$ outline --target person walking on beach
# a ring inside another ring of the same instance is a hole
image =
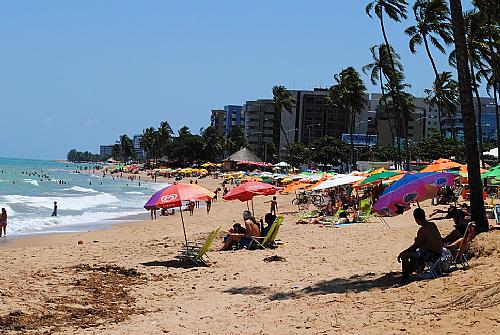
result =
[[[54,208],[51,216],[53,217],[57,217],[57,210],[58,206],[57,205],[57,201],[54,201]]]
[[[156,220],[157,218],[157,209],[158,208],[154,207],[150,209],[151,215],[151,220]]]
[[[6,236],[7,218],[7,213],[5,208],[3,208],[1,209],[0,220],[0,237],[2,237],[2,232],[3,230],[3,235]]]
[[[209,198],[206,202],[206,207],[207,213],[208,215],[211,209],[212,200],[210,199]]]

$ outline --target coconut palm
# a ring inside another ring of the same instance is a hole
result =
[[[388,46],[390,45],[387,35],[384,20],[386,14],[391,20],[398,22],[407,18],[407,6],[408,4],[406,0],[373,0],[366,6],[365,11],[370,18],[373,18],[373,12],[379,20],[385,44]],[[388,79],[389,85],[392,89],[391,90],[392,98],[395,109],[394,113],[397,114],[403,113],[399,106],[400,93],[396,88],[398,85],[398,71],[397,71],[393,55],[390,48],[388,48],[388,57],[391,71],[388,74]],[[409,155],[407,155],[407,166],[409,169]]]
[[[468,63],[468,56],[462,5],[461,0],[450,0],[450,4],[453,34],[455,43],[456,58],[461,107],[464,126],[464,138],[469,180],[471,200],[471,213],[472,219],[476,224],[479,231],[489,231],[488,222],[485,216],[484,202],[482,195],[483,190],[480,173],[479,158],[477,143],[477,136],[475,124],[475,118],[473,106],[473,102],[471,78]]]
[[[448,7],[445,0],[417,0],[413,7],[413,11],[415,16],[416,24],[407,28],[404,32],[410,37],[409,46],[410,50],[414,55],[417,51],[416,47],[423,44],[435,74],[435,78],[438,79],[439,73],[430,49],[429,42],[439,51],[444,54],[446,53],[444,45],[450,45],[453,41]]]
[[[288,146],[290,144],[288,138],[287,134],[285,131],[281,122],[281,114],[284,109],[287,113],[292,113],[292,109],[295,103],[295,101],[292,96],[291,92],[287,90],[285,86],[274,86],[272,90],[273,94],[273,101],[274,109],[276,117],[279,121],[281,130],[285,137]]]
[[[354,132],[356,115],[360,113],[366,104],[366,88],[357,71],[353,67],[349,67],[334,76],[335,82],[337,83],[330,88],[330,98],[336,108],[347,111],[349,115],[348,120],[348,127],[350,135],[351,154],[350,157],[351,168],[355,167],[354,144],[353,134]]]
[[[388,49],[386,44],[373,45],[370,49],[373,59],[373,63],[368,64],[363,67],[362,70],[365,74],[369,76],[372,84],[375,85],[379,84],[380,86],[382,97],[385,97],[384,79],[388,82],[388,77],[391,72],[391,67],[389,59],[389,51],[393,56],[394,64],[398,72],[403,72],[403,67],[400,61],[400,56],[394,51],[391,45]],[[391,120],[395,120],[397,116],[393,115],[388,118],[391,135],[393,140],[395,139],[393,126]],[[382,101],[386,111],[389,111],[387,99],[383,98],[378,102]]]
[[[425,92],[427,96],[425,100],[430,104],[438,107],[439,111],[445,111],[447,117],[452,123],[451,132],[452,130],[452,138],[456,139],[455,126],[455,118],[459,101],[458,84],[452,77],[452,72],[442,72],[435,81],[432,89],[426,89]]]

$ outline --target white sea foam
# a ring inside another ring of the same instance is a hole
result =
[[[120,201],[114,196],[107,193],[98,193],[93,195],[60,197],[42,197],[32,196],[12,195],[8,195],[0,197],[4,202],[12,204],[20,203],[28,207],[52,209],[54,201],[57,201],[59,210],[83,210],[113,203]]]
[[[143,213],[145,212],[141,210],[136,211],[102,212],[85,212],[79,215],[73,215],[53,217],[36,217],[14,218],[10,220],[8,229],[14,233],[23,233],[40,232],[57,229],[59,227],[70,227],[72,226],[78,229],[78,225],[97,224],[105,222],[105,220],[114,220],[127,216]]]
[[[131,191],[129,192],[124,192],[125,194],[136,195],[143,195],[144,193],[136,191]]]
[[[14,216],[16,213],[11,207],[3,202],[0,202],[0,208],[5,208],[7,212],[8,216]]]
[[[21,180],[27,183],[29,183],[35,186],[39,186],[39,184],[37,180],[29,179],[23,179]]]
[[[78,192],[89,193],[99,193],[99,192],[93,189],[76,186],[74,186],[65,190],[70,190]]]

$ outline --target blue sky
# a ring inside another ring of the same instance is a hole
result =
[[[97,152],[100,144],[112,143],[119,135],[139,133],[146,127],[159,125],[161,120],[168,120],[175,131],[185,124],[195,132],[210,123],[210,110],[229,104],[241,104],[247,100],[270,97],[272,85],[284,85],[292,89],[307,89],[332,85],[332,75],[351,65],[359,70],[372,59],[368,47],[382,41],[378,22],[367,17],[364,8],[368,0],[257,0],[249,1],[227,0],[154,0],[16,1],[1,0],[0,5],[0,108],[1,112],[0,157],[44,158],[53,159],[65,158],[66,153],[72,148]],[[400,54],[414,94],[422,94],[423,89],[431,86],[433,73],[423,50],[413,56],[408,50],[408,40],[402,31],[413,22],[409,20],[401,24],[388,23],[389,38]],[[440,71],[447,68],[446,59],[435,52]],[[368,91],[378,91],[367,82]]]

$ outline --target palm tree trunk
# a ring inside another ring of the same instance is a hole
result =
[[[478,107],[478,114],[477,121],[479,137],[479,154],[481,163],[483,168],[485,168],[485,165],[483,156],[484,146],[483,140],[482,119],[482,108],[481,101],[478,89],[478,84],[476,81],[475,76],[474,67],[471,60],[470,65],[471,74],[472,82],[472,86],[476,99]]]
[[[285,137],[286,143],[287,141],[287,146],[289,146],[290,145],[288,137],[284,129],[282,124],[281,123],[280,121],[280,128],[283,133]],[[310,142],[310,139],[309,140]]]
[[[424,44],[425,48],[429,59],[433,68],[433,70],[435,74],[436,81],[439,81],[439,74],[438,70],[429,48],[427,39],[426,35],[423,36]]]
[[[349,172],[352,172],[354,168],[355,161],[354,154],[354,141],[353,137],[354,129],[354,125],[355,117],[353,112],[351,109],[350,114],[350,123],[349,127],[350,131],[350,150],[351,152]]]
[[[455,44],[461,107],[464,124],[464,136],[470,189],[472,221],[476,223],[479,231],[488,231],[489,227],[485,214],[482,183],[481,181],[475,121],[475,116],[473,106],[473,100],[470,71],[468,65],[468,54],[465,36],[465,27],[461,0],[450,0],[452,23]]]

